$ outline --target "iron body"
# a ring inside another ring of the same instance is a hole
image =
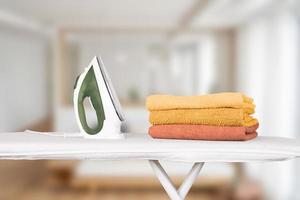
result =
[[[91,63],[77,79],[74,88],[74,95],[73,97],[74,107],[77,123],[83,136],[87,138],[110,139],[115,139],[124,138],[124,133],[121,132],[121,126],[124,118],[119,101],[116,95],[110,79],[105,68],[101,58],[95,57],[94,58]],[[88,98],[91,104],[92,108],[95,112],[97,118],[97,122],[96,126],[92,127],[88,124],[87,119],[86,110],[84,104],[85,98]]]

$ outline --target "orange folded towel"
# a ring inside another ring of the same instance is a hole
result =
[[[179,124],[184,124],[189,125],[187,124],[201,125],[224,126],[248,126],[246,127],[252,126],[258,123],[258,120],[249,115],[250,114],[245,113],[243,109],[225,108],[216,108],[214,109],[181,109],[154,111],[150,112],[149,120],[152,125],[156,125]]]
[[[170,139],[180,139],[203,140],[208,140],[239,141],[243,141],[252,139],[258,136],[257,135],[256,131],[259,125],[258,122],[257,124],[249,127],[240,126],[240,127],[234,126],[236,127],[226,126],[219,126],[197,125],[154,125],[149,128],[149,133],[153,138]]]

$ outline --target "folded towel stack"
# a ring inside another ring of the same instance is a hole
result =
[[[219,94],[214,94],[198,96],[182,96],[160,95],[153,95],[148,97],[146,103],[147,108],[150,112],[150,122],[153,126],[149,128],[149,134],[155,138],[192,139],[215,140],[248,140],[256,137],[257,135],[256,131],[258,127],[258,121],[250,115],[255,113],[255,106],[252,99],[240,93],[217,93]]]

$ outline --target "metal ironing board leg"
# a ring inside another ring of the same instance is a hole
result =
[[[173,200],[181,200],[185,199],[186,196],[196,179],[202,168],[204,164],[204,162],[198,163],[194,163],[194,164],[181,185],[178,190],[175,187],[170,178],[159,162],[158,160],[149,160],[149,162],[155,174],[170,198]]]
[[[204,165],[204,162],[200,162],[202,163],[194,163],[194,164],[189,172],[186,176],[183,182],[179,188],[178,191],[179,195],[184,199],[188,193],[193,184],[198,176],[201,170]]]

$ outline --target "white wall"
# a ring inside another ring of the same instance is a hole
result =
[[[199,42],[199,55],[200,53],[199,62],[199,94],[208,93],[212,93],[225,91],[229,91],[233,90],[232,85],[233,72],[232,69],[233,64],[232,55],[232,50],[233,46],[232,39],[232,35],[228,32],[221,33],[211,33],[207,35],[202,36]]]
[[[189,73],[195,75],[196,75],[197,86],[193,93],[186,88],[182,88],[188,92],[182,94],[187,95],[204,94],[208,93],[224,91],[229,91],[233,89],[232,87],[233,81],[232,82],[233,74],[232,67],[234,63],[232,58],[233,54],[232,49],[234,44],[232,39],[233,39],[231,32],[223,31],[225,32],[213,32],[198,34],[183,34],[179,35],[173,42],[175,44],[193,44],[197,46],[196,53],[197,53],[196,60],[197,61],[192,64],[196,64],[196,69],[190,69],[193,71]],[[185,66],[180,66],[182,67],[181,76],[182,71],[186,70]]]
[[[256,115],[260,123],[258,134],[266,136],[299,137],[298,133],[297,116],[299,110],[298,91],[299,83],[298,79],[299,71],[299,38],[300,34],[299,29],[299,25],[295,17],[289,12],[278,12],[256,19],[249,23],[240,27],[237,33],[237,90],[241,91],[254,98],[257,107],[256,111]],[[294,186],[295,166],[293,161],[281,163],[261,164],[249,165],[249,173],[261,180],[265,185],[270,199],[297,199],[294,195],[298,193],[292,190],[298,186]]]
[[[78,49],[79,72],[83,71],[83,68],[86,67],[91,60],[96,55],[101,55],[105,65],[112,80],[115,89],[120,99],[128,99],[129,90],[136,87],[140,93],[139,95],[142,99],[146,97],[151,90],[155,90],[157,88],[152,88],[152,85],[155,85],[154,81],[164,84],[160,79],[166,74],[163,74],[164,70],[167,66],[162,63],[163,61],[158,58],[151,58],[157,55],[150,55],[155,53],[153,49],[162,44],[162,40],[160,35],[155,35],[125,34],[116,34],[84,35],[75,36]],[[153,74],[155,80],[151,80],[150,74],[151,68],[159,69],[160,74]],[[162,84],[160,88],[165,88]]]
[[[49,75],[47,70],[47,43],[45,38],[40,36],[37,34],[28,32],[18,29],[14,29],[4,25],[0,25],[0,103],[0,131],[13,131],[25,128],[29,125],[33,124],[42,119],[48,114],[48,96],[50,89],[48,86]]]

